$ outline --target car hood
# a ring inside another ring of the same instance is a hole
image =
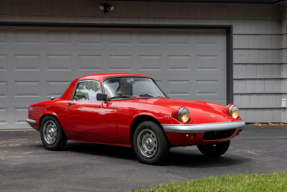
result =
[[[147,103],[151,104],[158,105],[174,109],[176,110],[182,107],[186,107],[196,109],[206,110],[210,110],[220,108],[221,105],[216,104],[202,101],[188,100],[183,99],[165,98],[155,98],[151,99],[141,99],[136,101],[143,103]],[[222,106],[223,108],[225,107],[223,106]]]
[[[136,101],[142,103],[147,103],[155,105],[158,105],[174,109],[176,111],[182,107],[184,107],[188,108],[190,112],[190,117],[193,119],[193,123],[197,123],[197,121],[201,123],[206,123],[223,122],[227,122],[241,120],[239,117],[239,119],[235,119],[229,116],[227,113],[223,112],[223,110],[225,106],[213,103],[201,101],[189,100],[182,99],[164,98],[155,98],[151,99],[141,99]]]

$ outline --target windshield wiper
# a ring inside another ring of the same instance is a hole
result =
[[[139,95],[140,98],[144,98],[145,97],[150,98],[148,97],[153,98],[160,97],[161,98],[165,98],[162,96],[158,95],[154,96],[149,94],[143,94]]]
[[[155,97],[149,94],[142,94],[138,96],[141,97]]]
[[[159,96],[155,96],[148,94],[142,94],[138,96],[142,98],[143,97],[161,97]]]
[[[138,97],[127,95],[115,95],[117,96],[110,97],[109,100],[111,99],[122,98],[136,98]]]

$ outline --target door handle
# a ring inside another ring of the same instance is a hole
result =
[[[76,103],[70,102],[67,103],[68,106],[73,105]]]

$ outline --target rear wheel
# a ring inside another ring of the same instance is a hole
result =
[[[55,117],[51,116],[45,116],[41,123],[41,128],[40,133],[42,142],[46,149],[53,150],[61,150],[65,147],[67,140],[67,139],[58,120]]]
[[[217,157],[224,154],[228,149],[230,145],[230,140],[223,142],[214,144],[200,145],[197,146],[200,152],[205,155],[208,156],[213,157]]]
[[[149,121],[144,121],[138,125],[133,136],[133,147],[136,154],[140,161],[144,163],[151,164],[159,164],[163,162],[167,159],[170,149],[169,143],[168,142],[163,131],[156,123]]]

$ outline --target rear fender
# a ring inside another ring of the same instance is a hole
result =
[[[60,124],[64,132],[69,139],[69,131],[67,122],[64,121],[66,120],[61,119],[58,114],[52,111],[46,111],[46,112],[42,114],[41,119],[40,117],[39,127],[41,127],[41,125],[42,121],[45,116],[50,115],[56,117]]]

